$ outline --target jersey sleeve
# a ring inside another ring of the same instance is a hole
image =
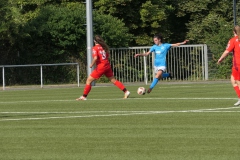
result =
[[[171,48],[171,44],[167,43],[165,43],[166,46],[168,50]]]
[[[230,52],[232,52],[234,48],[234,39],[230,39],[227,45],[226,50]]]
[[[155,51],[155,47],[153,46],[152,46],[149,51],[152,52],[154,52]]]
[[[92,49],[92,57],[98,56],[97,55],[97,50],[94,46]]]

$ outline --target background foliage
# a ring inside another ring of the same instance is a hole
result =
[[[225,49],[227,42],[232,36],[233,21],[232,8],[233,4],[225,0],[179,0],[119,0],[115,1],[109,0],[93,0],[93,8],[94,34],[100,34],[106,41],[110,47],[144,46],[148,45],[152,45],[152,36],[158,32],[162,33],[166,42],[173,43],[181,41],[185,39],[189,39],[191,44],[207,44],[211,57],[209,66],[214,78],[229,78],[229,73],[231,66],[231,56],[221,65],[217,67],[216,62]],[[1,0],[0,5],[0,65],[25,64],[30,64],[79,62],[81,70],[81,80],[85,81],[86,75],[86,12],[85,0]],[[54,79],[60,75],[64,75],[63,82],[68,82],[75,81],[75,73],[64,67],[53,71],[49,70],[52,77],[47,79],[49,83],[54,82]],[[30,83],[23,80],[18,80],[15,76],[19,76],[13,70],[8,77],[12,77],[10,83]],[[31,73],[32,83],[35,83],[38,72]],[[20,74],[27,77],[30,72],[25,72]]]

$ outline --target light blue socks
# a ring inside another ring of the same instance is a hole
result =
[[[155,78],[151,84],[150,87],[150,89],[153,89],[158,82],[160,80],[157,78]],[[170,73],[163,73],[162,76],[162,78],[166,78],[170,76]]]
[[[162,78],[166,78],[170,76],[170,74],[168,73],[163,73],[162,76]]]
[[[150,89],[153,89],[158,82],[159,81],[158,78],[155,78],[151,84],[150,87]]]

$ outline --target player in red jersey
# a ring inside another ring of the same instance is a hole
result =
[[[233,52],[233,58],[232,62],[233,62],[231,78],[231,82],[236,93],[238,97],[238,101],[233,105],[240,105],[240,28],[237,24],[237,26],[235,26],[233,30],[234,36],[234,37],[230,39],[227,46],[225,51],[223,53],[221,57],[219,58],[218,63],[219,65],[225,57],[231,52]]]
[[[124,99],[128,98],[130,94],[130,93],[121,82],[115,79],[109,60],[108,61],[109,55],[109,47],[101,37],[97,35],[97,36],[94,37],[94,41],[95,45],[92,49],[92,52],[93,60],[90,66],[91,69],[96,63],[96,67],[87,79],[86,82],[86,84],[82,96],[76,99],[77,100],[87,100],[86,96],[87,97],[91,89],[91,83],[95,80],[99,79],[102,75],[104,75],[115,85],[121,90],[124,92]]]

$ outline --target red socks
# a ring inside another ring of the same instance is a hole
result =
[[[240,90],[238,86],[235,86],[234,89],[235,90],[238,97],[239,99],[240,97]]]
[[[125,88],[125,87],[120,81],[116,80],[117,81],[113,84],[115,85],[121,90],[123,91]]]
[[[83,96],[86,97],[87,97],[87,96],[89,93],[91,89],[91,84],[89,85],[86,84],[83,92]]]
[[[124,92],[127,91],[125,87],[120,81],[116,80],[117,81],[113,84],[115,85],[121,90]],[[83,96],[86,97],[87,97],[87,96],[91,90],[91,84],[89,85],[86,84],[83,92]]]

